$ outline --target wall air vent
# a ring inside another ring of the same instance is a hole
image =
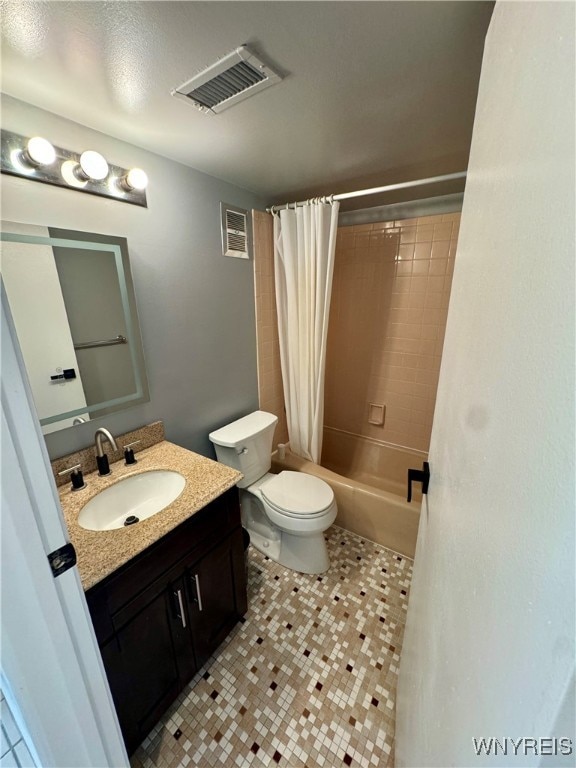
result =
[[[280,81],[281,77],[252,53],[244,44],[172,91],[172,95],[186,100],[204,113],[218,113],[264,89]]]
[[[221,212],[222,239],[223,255],[232,257],[248,259],[250,257],[251,239],[250,222],[247,210],[242,209],[223,203],[220,204]]]

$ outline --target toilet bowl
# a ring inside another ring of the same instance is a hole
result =
[[[262,411],[257,411],[211,433],[209,438],[215,446],[218,461],[239,470],[245,477],[239,482],[242,523],[248,530],[253,546],[273,560],[284,566],[300,572],[314,574],[325,572],[329,567],[329,559],[323,533],[336,519],[337,507],[333,492],[329,485],[319,478],[304,473],[284,471],[277,475],[270,473],[272,440],[278,417]]]

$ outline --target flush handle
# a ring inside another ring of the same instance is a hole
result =
[[[177,618],[181,619],[182,627],[186,629],[186,620],[181,589],[179,589],[173,593],[178,601],[179,613],[177,613]]]
[[[235,448],[237,455],[243,455],[248,453],[248,449],[247,447],[243,447],[241,448]]]
[[[422,493],[427,495],[429,484],[430,476],[429,463],[424,461],[422,470],[412,469],[414,468],[408,469],[408,477],[407,500],[410,503],[412,499],[412,482],[420,482],[422,485]]]

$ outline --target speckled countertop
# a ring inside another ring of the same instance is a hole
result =
[[[69,484],[59,489],[60,501],[72,543],[76,549],[80,577],[85,590],[90,588],[141,552],[238,482],[243,475],[233,469],[166,441],[162,441],[136,454],[137,464],[126,466],[122,460],[110,465],[111,474],[102,478],[95,472],[85,475],[86,488],[72,492]],[[186,484],[179,497],[159,513],[134,525],[107,531],[92,531],[82,528],[77,521],[81,508],[99,492],[123,478],[134,474],[157,469],[165,469],[179,471],[186,478]]]

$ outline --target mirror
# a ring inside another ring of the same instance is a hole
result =
[[[41,425],[44,434],[72,426],[149,400],[149,394],[126,239],[112,236],[2,221],[2,253],[1,266],[3,289],[13,319]]]

